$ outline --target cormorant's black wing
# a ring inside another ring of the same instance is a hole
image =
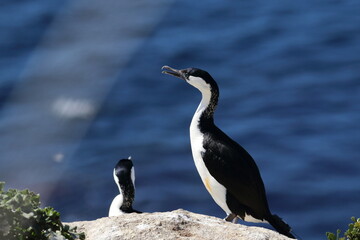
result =
[[[210,173],[215,179],[227,189],[227,203],[231,210],[234,211],[238,210],[238,214],[243,218],[245,212],[259,219],[262,219],[270,214],[267,202],[264,185],[258,168],[253,159],[248,152],[219,129],[217,127],[216,130],[209,133],[204,133],[204,147],[205,151],[203,155],[204,162]]]

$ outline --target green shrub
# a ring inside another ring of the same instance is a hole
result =
[[[340,237],[341,230],[339,228],[336,233],[336,234],[329,232],[326,233],[328,240],[346,240],[344,239],[351,240],[360,240],[360,218],[358,218],[352,217],[351,219],[353,222],[349,224],[349,229],[344,233],[344,237]]]
[[[3,191],[5,182],[0,182],[0,239],[15,240],[49,240],[47,239],[62,240],[66,239],[71,240],[79,239],[81,240],[85,239],[84,233],[76,233],[76,227],[71,229],[68,225],[63,225],[60,220],[60,213],[49,207],[43,208],[39,208],[40,204],[40,196],[28,190],[9,189],[8,191]]]

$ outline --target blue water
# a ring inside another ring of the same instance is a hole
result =
[[[194,166],[190,149],[188,128],[193,114],[200,100],[200,93],[182,81],[161,74],[160,66],[169,65],[177,68],[196,67],[206,69],[217,81],[220,88],[220,102],[215,116],[217,125],[248,150],[257,162],[263,178],[272,211],[284,218],[303,239],[325,239],[325,232],[346,228],[351,216],[360,217],[360,4],[357,0],[339,1],[211,1],[207,3],[190,1],[135,1],[131,3],[115,1],[13,1],[0,3],[0,178],[9,188],[28,188],[41,194],[43,205],[49,205],[61,212],[63,221],[88,220],[106,216],[112,199],[118,192],[112,177],[112,170],[118,159],[132,156],[136,171],[136,195],[135,208],[145,212],[168,211],[181,208],[195,212],[224,218],[224,213],[213,201],[203,186]]]

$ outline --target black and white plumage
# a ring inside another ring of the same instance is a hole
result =
[[[113,171],[114,180],[117,185],[119,189],[120,194],[115,197],[112,202],[109,211],[109,217],[121,215],[127,213],[141,213],[140,211],[134,210],[132,206],[135,196],[135,172],[133,164],[130,157],[127,159],[121,159],[116,165]]]
[[[175,76],[185,81],[199,90],[202,94],[202,99],[192,119],[190,127],[190,137],[192,153],[195,164],[201,178],[206,188],[216,203],[226,212],[227,216],[224,220],[236,222],[238,217],[246,221],[255,222],[268,222],[280,233],[292,238],[296,238],[290,233],[291,229],[280,217],[271,213],[268,205],[264,185],[258,168],[254,160],[246,150],[229,137],[214,124],[214,112],[218,103],[219,93],[219,89],[217,84],[210,74],[200,69],[194,68],[190,68],[178,70],[164,65],[163,73]]]

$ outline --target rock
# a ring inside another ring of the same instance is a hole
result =
[[[183,239],[190,240],[230,239],[243,240],[286,240],[291,239],[274,231],[260,227],[246,226],[239,224],[234,224],[215,217],[198,214],[179,209],[174,211],[168,212],[145,213],[139,214],[134,213],[113,217],[106,217],[91,221],[84,221],[65,223],[72,227],[77,226],[79,232],[85,232],[86,236],[86,240],[125,240],[129,239],[150,240],[170,240],[174,239],[179,240]]]

